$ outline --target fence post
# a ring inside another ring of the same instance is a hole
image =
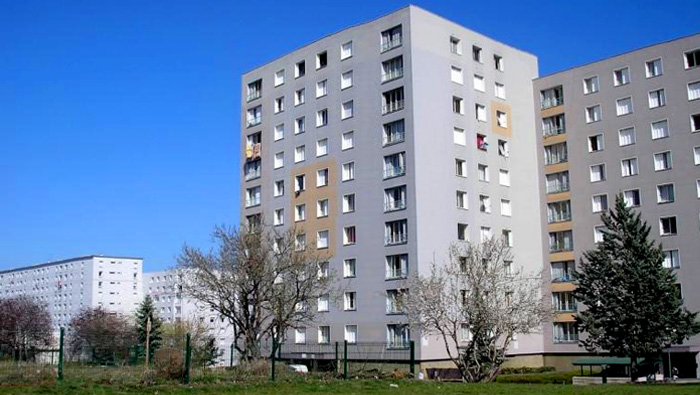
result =
[[[60,329],[59,342],[59,353],[58,360],[57,379],[62,382],[64,377],[63,369],[64,355],[64,334],[65,330],[62,326]]]
[[[230,367],[233,367],[234,357],[234,343],[232,343],[230,349]]]
[[[340,364],[339,355],[339,344],[336,340],[335,345],[335,377],[337,378],[339,374],[339,362]]]
[[[271,381],[275,381],[275,363],[277,350],[275,348],[276,342],[273,336],[272,343],[271,363]]]
[[[410,372],[413,378],[415,378],[415,341],[411,340],[410,343]]]
[[[191,355],[191,337],[190,333],[186,333],[186,340],[185,361],[185,365],[184,380],[183,380],[185,384],[189,384],[190,380]]]
[[[343,357],[344,365],[344,379],[347,380],[348,378],[348,344],[347,340],[344,340],[344,359]]]

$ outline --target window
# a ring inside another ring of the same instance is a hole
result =
[[[486,106],[479,104],[475,104],[475,111],[476,119],[481,122],[487,122]]]
[[[301,146],[297,146],[295,149],[295,154],[294,159],[295,163],[297,163],[305,161],[305,147],[306,146],[302,145]]]
[[[691,127],[691,132],[695,132],[700,131],[700,114],[693,114],[690,119]]]
[[[604,233],[605,227],[603,226],[595,226],[594,229],[594,243],[602,243],[604,240]]]
[[[404,314],[405,310],[401,303],[400,294],[401,290],[392,289],[394,290],[386,290],[386,314]]]
[[[507,229],[503,229],[502,232],[502,238],[506,245],[510,247],[514,246],[513,245],[513,233],[512,231]],[[510,262],[503,262],[508,265],[507,268],[506,272],[507,274],[511,274]]]
[[[341,90],[343,90],[353,86],[353,71],[351,70],[341,74]]]
[[[480,229],[480,240],[482,243],[492,238],[491,228],[489,227],[483,227],[483,225]]]
[[[680,268],[680,259],[678,250],[668,250],[663,252],[664,256],[663,267],[671,269],[676,269]]]
[[[630,158],[628,159],[623,159],[621,162],[621,173],[622,177],[634,176],[638,174],[638,163],[637,158]]]
[[[453,130],[453,137],[454,143],[459,145],[466,146],[467,141],[466,136],[465,130],[460,128],[454,127]]]
[[[553,282],[557,282],[570,281],[573,279],[573,275],[575,270],[575,261],[560,261],[556,262],[551,262],[551,277]]]
[[[672,184],[657,185],[657,203],[671,203],[675,201],[674,185]]]
[[[353,45],[352,40],[341,45],[341,50],[340,59],[343,60],[350,58],[353,54]]]
[[[504,216],[508,216],[508,217],[512,216],[512,208],[510,200],[502,199],[501,200],[501,215]]]
[[[262,89],[262,79],[259,79],[248,84],[247,89],[247,102],[257,99],[261,97]]]
[[[328,65],[328,56],[326,51],[319,53],[316,56],[316,70],[324,68]]]
[[[403,76],[403,60],[402,56],[398,56],[398,57],[382,62],[382,76],[381,81],[385,82],[400,78]]]
[[[700,49],[696,49],[696,50],[685,52],[684,56],[685,58],[685,68],[688,69],[696,67],[700,64]]]
[[[568,151],[566,142],[549,145],[544,147],[545,161],[545,165],[549,165],[566,162],[568,161]]]
[[[457,208],[464,209],[468,209],[468,201],[467,192],[458,190],[456,192],[456,200]]]
[[[626,206],[631,207],[636,207],[640,206],[640,192],[637,188],[632,190],[627,190],[623,192],[623,198],[626,205]]]
[[[258,106],[251,109],[247,110],[246,115],[247,122],[246,123],[247,127],[250,127],[255,126],[261,123],[262,119],[262,106]]]
[[[451,66],[451,81],[455,83],[462,84],[463,84],[463,72],[461,68],[455,66]]]
[[[626,98],[622,98],[617,100],[616,103],[616,112],[617,116],[621,116],[629,114],[633,112],[632,100],[630,96]]]
[[[677,234],[677,224],[675,215],[670,217],[661,217],[659,221],[660,225],[660,235],[662,236],[673,235]]]
[[[478,75],[474,75],[473,79],[473,83],[474,89],[481,92],[485,92],[485,80],[483,76]]]
[[[584,94],[588,94],[595,93],[599,91],[599,81],[598,76],[594,76],[583,79]]]
[[[329,344],[330,342],[330,326],[319,326],[318,331],[318,343],[321,344]],[[326,311],[328,310],[324,310],[322,311]]]
[[[324,156],[328,154],[328,140],[329,139],[325,138],[323,139],[317,140],[316,149],[316,156],[319,157]]]
[[[275,73],[274,84],[275,87],[282,85],[284,82],[285,76],[285,72],[283,68],[282,70],[280,70]]]
[[[257,160],[249,161],[245,163],[244,168],[245,180],[248,181],[261,177],[262,160],[258,159]]]
[[[383,145],[385,146],[396,143],[403,142],[405,138],[405,124],[403,118],[383,125]]]
[[[504,71],[504,62],[503,57],[494,54],[494,65],[495,69],[500,71]]]
[[[472,46],[472,56],[473,60],[478,62],[482,63],[482,48],[481,48],[477,46]]]
[[[452,100],[453,106],[453,113],[463,115],[464,113],[464,106],[463,99],[459,97],[453,96],[453,102]]]
[[[300,117],[295,120],[295,128],[294,132],[296,136],[296,134],[300,134],[305,132],[305,117]]]
[[[462,49],[461,40],[455,37],[450,37],[450,52],[459,55],[463,54],[462,53]]]
[[[328,199],[317,200],[317,218],[321,218],[329,216],[328,215],[329,207],[329,203]]]
[[[655,171],[659,171],[670,170],[672,167],[671,152],[669,151],[654,154],[654,167]]]
[[[345,292],[344,295],[344,310],[348,311],[352,311],[356,310],[356,292]]]
[[[321,169],[317,171],[316,186],[319,187],[327,186],[329,181],[329,172],[328,168],[324,168],[326,169]]]
[[[385,223],[385,246],[403,244],[407,242],[407,222],[406,218],[401,220],[391,221]]]
[[[305,103],[305,88],[304,90],[303,88],[296,91],[295,90],[294,101],[294,106],[298,106]]]
[[[598,135],[590,136],[588,138],[588,148],[589,152],[593,152],[602,151],[604,148],[603,138],[603,134],[596,134]]]
[[[488,214],[492,213],[491,212],[491,206],[490,197],[485,195],[480,195],[479,198],[479,206],[480,212]]]
[[[507,128],[508,126],[508,117],[506,112],[504,112],[497,110],[496,113],[497,126],[498,126],[502,128]]]
[[[688,92],[688,100],[691,101],[696,100],[700,98],[700,81],[696,81],[698,82],[689,83],[687,88]]]
[[[305,177],[304,173],[299,175],[295,176],[295,192],[299,193],[300,192],[305,190]]]
[[[284,210],[285,209],[282,208],[274,210],[274,214],[273,223],[275,226],[279,226],[284,225]]]
[[[323,80],[316,83],[316,98],[319,98],[327,95],[328,93],[328,87],[327,80]]]
[[[295,206],[295,222],[305,221],[306,217],[306,205],[304,204],[300,204]]]
[[[549,232],[549,249],[550,253],[553,253],[563,251],[569,251],[573,250],[573,238],[571,229],[566,231],[554,232]]]
[[[273,136],[275,142],[284,138],[284,124],[279,124],[274,127],[274,131]]]
[[[619,86],[628,84],[630,81],[630,76],[629,69],[628,67],[624,67],[613,72],[614,76],[614,86]]]
[[[386,279],[394,279],[407,278],[408,274],[408,254],[400,254],[398,255],[394,255],[386,256],[385,260],[386,264]]]
[[[401,24],[390,29],[381,32],[381,52],[384,52],[390,50],[399,46],[402,44],[402,29]]]
[[[462,177],[466,177],[467,175],[467,164],[465,160],[459,159],[455,159],[455,167],[456,175]],[[700,150],[698,150],[699,156],[700,154]]]
[[[662,70],[662,62],[661,58],[660,58],[645,62],[646,76],[648,78],[650,78],[662,75],[663,71]]]
[[[317,249],[327,249],[329,244],[329,232],[328,230],[324,230],[322,231],[318,231],[317,234]]]
[[[575,322],[555,322],[553,325],[553,342],[557,344],[562,343],[576,343],[579,339],[578,328]]]
[[[274,182],[273,195],[275,197],[283,196],[284,194],[284,180],[279,180]]]
[[[562,86],[556,86],[556,87],[540,91],[541,105],[541,109],[545,109],[561,105],[563,104],[563,90]]]
[[[618,135],[619,133],[619,146],[625,146],[632,145],[636,143],[636,135],[634,127],[630,127],[619,130]]]
[[[405,163],[405,152],[400,152],[392,155],[384,156],[384,179],[396,177],[404,175],[406,170]]]
[[[389,188],[384,190],[384,211],[389,212],[404,209],[406,206],[406,185],[401,186]]]
[[[343,265],[343,277],[348,278],[355,277],[356,275],[356,259],[352,258],[348,259],[345,259]]]
[[[696,165],[700,165],[700,146],[698,146],[693,148],[694,160],[694,164]]]
[[[341,104],[341,119],[344,120],[353,117],[354,107],[353,101],[349,101]]]
[[[344,340],[348,342],[348,344],[356,344],[357,342],[357,325],[345,325],[345,333]]]
[[[573,293],[569,291],[570,292],[553,292],[552,295],[553,307],[556,312],[573,312],[577,311],[577,307],[575,297],[574,299]]]
[[[257,186],[255,187],[246,189],[246,207],[251,207],[260,205],[261,186]]]
[[[697,196],[700,200],[700,179],[696,180],[696,188]]]
[[[601,109],[600,105],[595,105],[586,108],[586,122],[589,123],[597,122],[601,120]]]
[[[344,227],[343,234],[343,244],[346,245],[351,245],[355,244],[356,240],[356,230],[355,226],[347,226],[349,227]]]
[[[548,219],[548,223],[553,223],[569,221],[571,220],[571,204],[569,200],[564,200],[566,201],[555,202],[547,204]]]
[[[306,330],[305,326],[300,328],[296,328],[295,331],[295,343],[298,344],[305,344],[306,342]]]
[[[495,82],[494,87],[494,93],[496,97],[502,99],[506,100],[505,85],[497,82]]]
[[[590,181],[592,182],[596,182],[603,181],[606,179],[605,168],[605,164],[596,164],[598,165],[594,165],[590,166]]]
[[[341,180],[344,181],[349,181],[354,179],[355,177],[355,166],[354,162],[347,162],[342,165],[342,171]]]
[[[600,195],[594,195],[592,198],[592,209],[593,213],[598,213],[604,211],[608,209],[608,201],[607,196],[606,194],[602,194]]]
[[[651,109],[661,107],[666,105],[666,101],[664,89],[660,89],[658,90],[652,91],[648,93],[649,99],[649,108]]]
[[[510,186],[510,174],[508,170],[504,169],[499,169],[499,184],[503,186]]]
[[[653,122],[651,125],[651,132],[653,140],[669,137],[670,134],[668,126],[668,120],[663,120],[661,121]]]
[[[569,175],[568,171],[564,171],[546,175],[546,190],[547,194],[550,194],[564,192],[569,190]]]
[[[295,78],[297,78],[301,77],[305,75],[305,61],[301,61],[295,64]]]
[[[409,328],[407,324],[387,324],[387,348],[392,349],[407,349],[410,344],[410,339]]]
[[[327,125],[328,123],[328,111],[327,109],[323,109],[316,112],[316,127],[322,127]]]
[[[354,133],[353,131],[349,131],[342,134],[341,145],[341,150],[346,150],[350,149],[354,147]]]
[[[466,224],[457,223],[457,240],[464,241],[470,240],[469,239],[469,226]]]
[[[546,137],[562,134],[566,132],[565,125],[565,114],[560,114],[551,117],[543,118],[542,122],[543,134]]]
[[[342,206],[343,213],[347,213],[354,212],[355,210],[355,194],[345,194],[347,195],[343,195],[343,208]]]
[[[403,86],[395,89],[382,93],[382,113],[383,115],[395,112],[404,109],[404,93]]]
[[[478,164],[478,180],[481,181],[485,182],[489,182],[489,175],[488,166],[483,164]]]

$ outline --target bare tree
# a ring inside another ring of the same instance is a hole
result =
[[[288,330],[302,326],[314,321],[317,315],[316,302],[320,295],[333,294],[334,274],[321,265],[331,257],[326,253],[319,253],[312,243],[306,243],[303,231],[295,227],[282,231],[262,226],[251,228],[242,227],[237,230],[220,226],[213,231],[213,238],[218,248],[206,254],[196,248],[185,246],[177,261],[184,293],[203,303],[230,321],[235,330],[235,348],[246,362],[262,357],[262,344],[266,341],[274,340],[273,344],[279,344]],[[276,351],[274,346],[271,353]]]
[[[24,295],[0,300],[0,346],[7,347],[12,351],[14,358],[21,360],[25,360],[31,357],[34,352],[51,344],[53,340],[52,331],[52,322],[49,311],[45,305],[39,303],[32,297]]]
[[[216,339],[211,330],[205,323],[193,316],[174,322],[164,323],[162,327],[162,347],[169,347],[184,350],[186,346],[186,335],[189,333],[191,337],[191,344],[193,351],[192,360],[193,366],[210,366],[216,364],[216,359],[220,357],[223,353],[215,347],[215,343]]]
[[[99,308],[84,308],[72,319],[69,325],[70,329],[69,336],[70,355],[79,358],[86,357],[97,363],[113,363],[117,359],[125,359],[129,354],[131,348],[139,343],[136,328],[127,317]]]
[[[419,326],[423,335],[435,335],[442,339],[449,357],[456,365],[465,381],[471,382],[492,381],[498,373],[505,358],[505,353],[515,334],[526,334],[537,332],[545,318],[550,314],[550,306],[543,297],[541,275],[527,274],[513,265],[509,247],[500,240],[491,239],[479,244],[454,245],[450,247],[447,261],[442,266],[433,262],[429,275],[409,278],[409,291],[402,295],[402,302],[412,324]]]

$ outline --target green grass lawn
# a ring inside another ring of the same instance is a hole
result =
[[[427,394],[431,395],[444,394],[507,394],[526,395],[573,394],[580,395],[605,393],[610,394],[700,394],[700,385],[615,385],[582,387],[569,385],[541,384],[474,384],[427,382],[400,380],[396,381],[384,380],[355,380],[343,381],[337,380],[321,381],[315,380],[311,381],[298,380],[278,383],[238,384],[195,384],[188,386],[173,384],[146,386],[100,384],[72,382],[68,381],[61,384],[52,384],[44,386],[0,386],[0,394],[58,394],[63,395],[86,394],[96,395],[137,394],[161,395],[168,394],[176,395],[215,394],[341,394]],[[390,386],[395,383],[399,388]]]

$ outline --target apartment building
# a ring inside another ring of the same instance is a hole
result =
[[[141,302],[143,294],[142,283],[142,258],[95,255],[79,257],[8,270],[0,271],[0,298],[5,298],[22,295],[29,295],[48,307],[56,333],[62,327],[67,327],[73,317],[77,315],[81,309],[90,307],[94,308],[101,307],[108,311],[131,315]]]
[[[153,300],[155,308],[161,318],[167,323],[172,323],[180,321],[198,322],[204,324],[215,339],[220,355],[215,364],[226,367],[231,361],[231,346],[234,340],[233,326],[226,320],[204,305],[182,294],[181,280],[176,271],[160,271],[144,273],[143,282],[143,296],[150,295]],[[234,362],[237,362],[234,351]]]
[[[289,333],[288,340],[296,343],[361,342],[386,342],[388,348],[406,348],[410,339],[416,341],[416,357],[424,362],[445,360],[443,342],[411,330],[395,300],[396,291],[406,286],[403,280],[411,274],[428,272],[431,262],[444,262],[450,244],[504,236],[512,246],[515,266],[524,266],[526,270],[539,271],[543,262],[542,239],[541,231],[533,231],[533,224],[539,224],[540,190],[536,180],[539,143],[534,127],[532,80],[537,77],[537,57],[472,31],[414,6],[408,6],[378,19],[334,33],[242,75],[241,164],[241,218],[250,225],[261,223],[282,227],[298,226],[306,233],[298,239],[298,245],[327,251],[332,257],[323,269],[336,272],[347,289],[337,306],[321,295],[316,308],[321,312],[319,321]],[[542,334],[514,338],[510,355],[542,354]]]
[[[644,48],[536,79],[533,91],[537,107],[535,111],[538,134],[542,205],[542,226],[546,242],[544,253],[548,261],[553,302],[558,315],[544,330],[544,356],[559,356],[566,360],[585,351],[577,345],[579,335],[573,322],[579,306],[570,293],[576,286],[572,274],[584,251],[595,248],[595,243],[602,241],[600,214],[613,205],[616,194],[622,193],[627,204],[638,209],[651,227],[651,233],[656,241],[662,243],[666,257],[663,265],[676,272],[685,303],[690,311],[700,311],[700,290],[695,286],[700,278],[700,239],[699,230],[700,199],[700,60],[700,34]],[[700,377],[699,359],[700,337],[696,336],[682,345],[671,348],[673,366],[688,370],[680,373],[687,377]]]

